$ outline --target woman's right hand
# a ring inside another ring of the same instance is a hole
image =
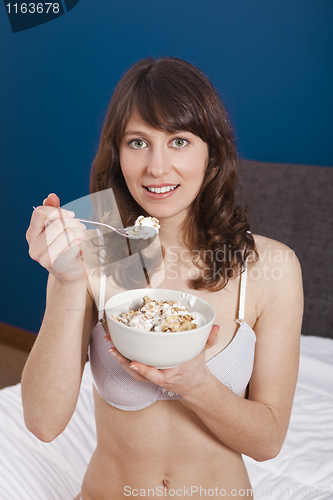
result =
[[[86,226],[74,218],[74,213],[60,208],[60,201],[57,195],[51,193],[44,201],[42,206],[37,207],[34,211],[31,218],[30,225],[27,231],[26,236],[29,246],[29,254],[32,259],[38,262],[54,276],[64,283],[70,283],[82,281],[86,281],[88,276],[88,266],[84,261],[82,252],[84,248],[85,232]]]

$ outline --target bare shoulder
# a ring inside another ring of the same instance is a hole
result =
[[[280,242],[264,236],[257,235],[253,235],[255,240],[256,248],[258,253],[258,257],[257,265],[262,266],[269,266],[272,270],[275,268],[282,269],[286,267],[290,270],[293,268],[300,269],[300,263],[294,251],[286,245]]]
[[[263,277],[267,279],[278,280],[286,273],[296,272],[300,272],[300,263],[294,251],[286,245],[278,241],[265,237],[266,236],[253,235],[255,240],[256,248],[258,255],[257,259],[251,257],[248,262],[250,271],[254,275],[260,271]]]
[[[295,252],[285,244],[263,236],[254,235],[258,256],[257,260],[250,259],[248,267],[249,279],[256,293],[257,298],[258,312],[260,316],[264,309],[274,301],[279,302],[280,300],[287,301],[292,299],[302,303],[303,299],[301,266]]]

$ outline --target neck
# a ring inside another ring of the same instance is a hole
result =
[[[185,246],[183,242],[183,218],[180,220],[176,220],[176,218],[169,218],[165,219],[160,219],[160,226],[161,226],[159,234],[160,241],[162,245],[166,248],[170,246],[175,246],[179,247],[184,248]]]

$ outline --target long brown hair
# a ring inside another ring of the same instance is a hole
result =
[[[250,232],[245,212],[235,203],[235,191],[238,179],[237,170],[237,156],[233,131],[225,109],[217,92],[206,76],[199,69],[187,62],[177,58],[166,57],[159,59],[148,58],[140,61],[130,68],[117,85],[109,106],[102,131],[100,145],[92,167],[91,178],[91,193],[112,188],[124,227],[130,225],[143,211],[130,194],[121,171],[119,156],[119,147],[131,114],[135,110],[146,123],[161,130],[172,132],[186,130],[200,137],[209,146],[209,160],[203,183],[183,226],[183,241],[192,253],[194,264],[202,271],[199,277],[192,280],[191,285],[194,289],[220,290],[227,284],[228,280],[238,274],[244,267],[244,262],[252,255],[256,255],[254,240]]]

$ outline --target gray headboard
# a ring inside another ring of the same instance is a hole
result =
[[[272,238],[284,243],[294,250],[302,266],[305,301],[305,305],[302,334],[333,338],[333,172],[333,168],[285,164],[275,164],[240,160],[240,188],[238,192],[238,201],[241,205],[250,207],[249,218],[252,232]]]

